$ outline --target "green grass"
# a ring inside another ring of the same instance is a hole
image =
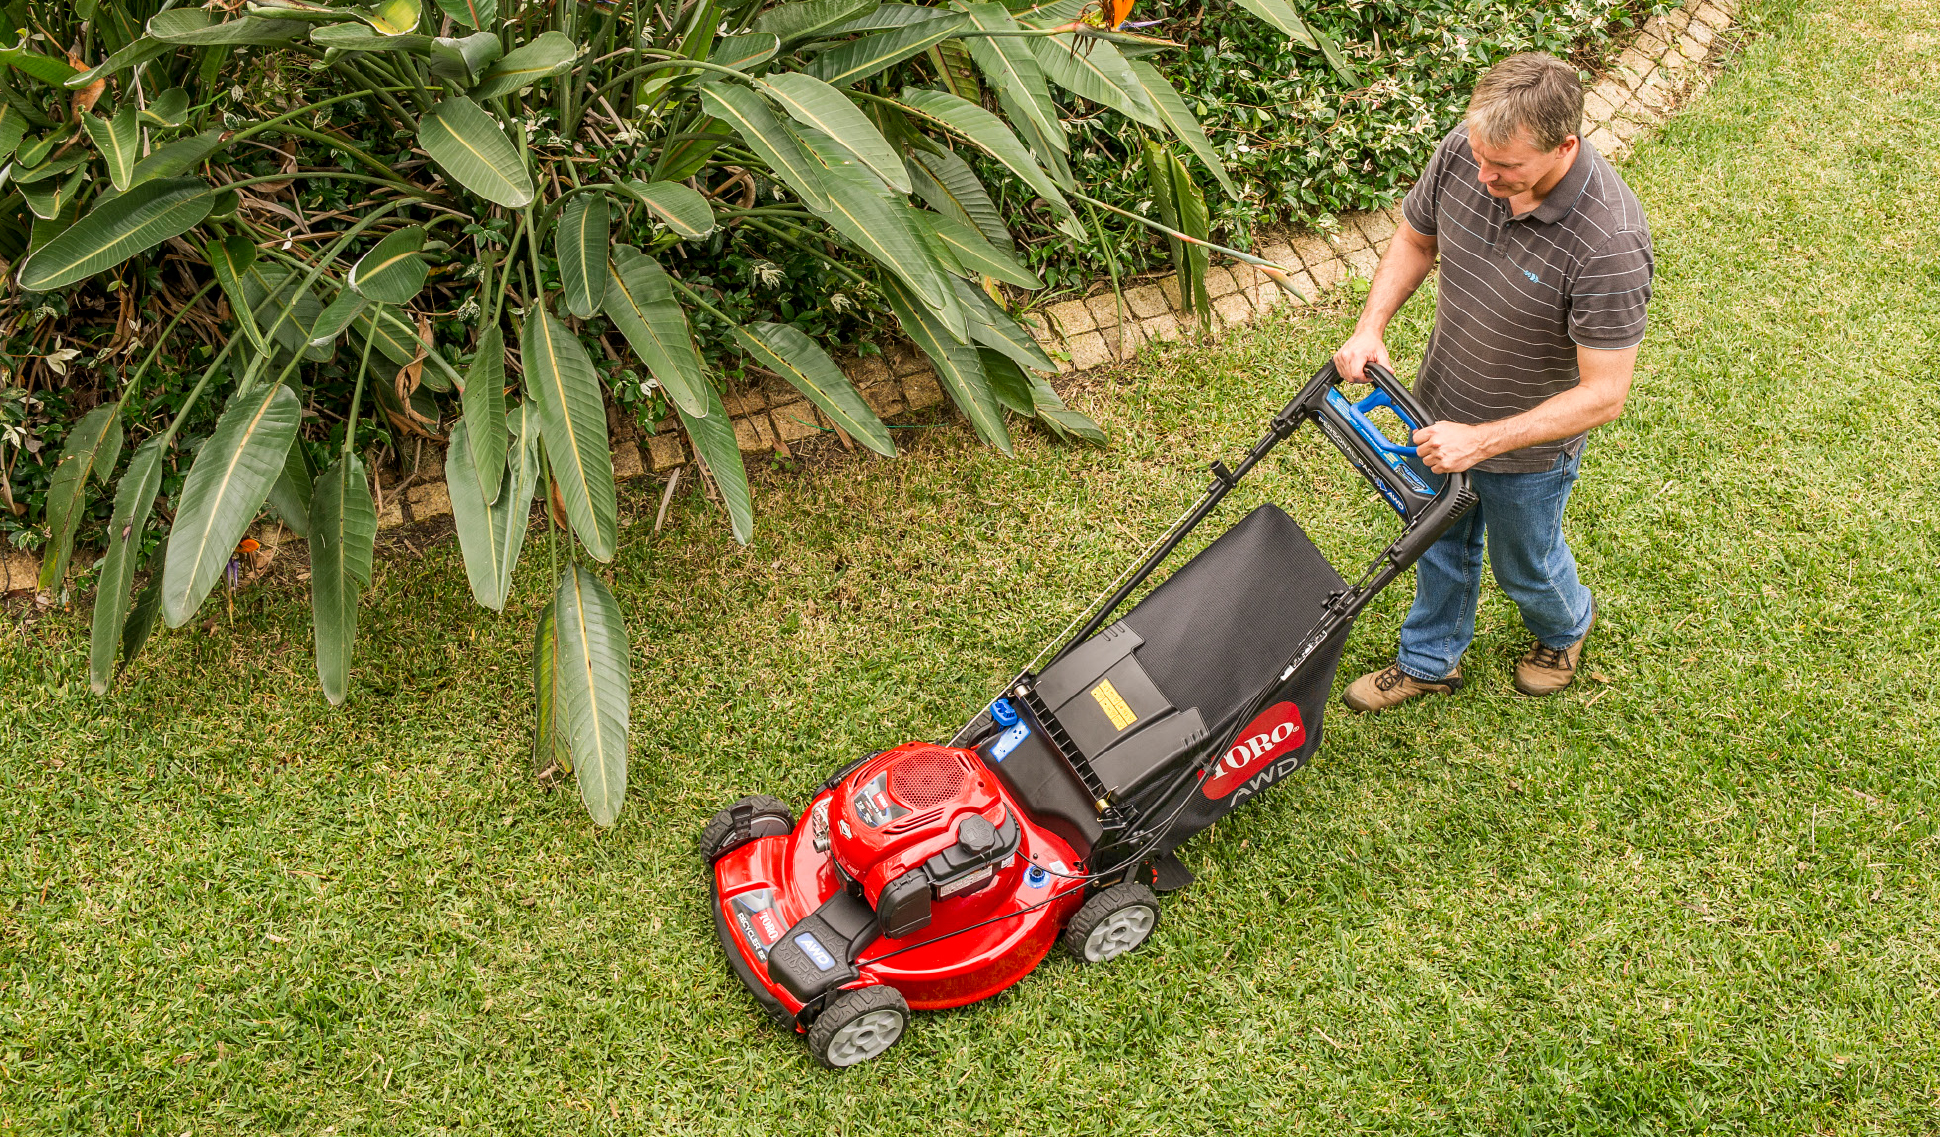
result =
[[[515,611],[496,619],[471,606],[454,546],[382,561],[368,600],[351,704],[332,712],[315,692],[302,588],[286,582],[239,593],[233,623],[161,636],[110,700],[87,694],[82,612],[0,632],[0,1132],[1342,1133],[1930,1133],[1940,1130],[1936,795],[1940,447],[1934,441],[1940,312],[1940,6],[1808,2],[1758,10],[1763,34],[1704,98],[1626,167],[1653,220],[1660,269],[1652,330],[1629,412],[1593,439],[1569,527],[1604,614],[1586,664],[1603,677],[1543,703],[1512,695],[1507,672],[1525,642],[1509,604],[1490,592],[1464,693],[1370,720],[1335,712],[1315,764],[1186,848],[1200,883],[1171,900],[1150,946],[1102,969],[1053,960],[1010,993],[974,1009],[925,1016],[882,1062],[838,1075],[819,1070],[733,983],[713,942],[692,837],[720,802],[755,790],[800,800],[827,771],[865,748],[947,732],[1202,486],[1204,461],[1235,457],[1346,330],[1348,312],[1309,316],[1146,361],[1076,398],[1115,432],[1105,451],[1026,441],[1010,462],[953,429],[905,432],[906,458],[766,478],[755,547],[732,547],[718,510],[687,497],[656,539],[652,500],[636,501],[614,574],[635,642],[633,792],[618,828],[596,833],[571,795],[536,786],[526,752],[528,639],[546,555],[531,555]],[[1247,491],[1284,502],[1339,556],[1374,547],[1386,522],[1337,457],[1309,436]],[[1343,676],[1386,662],[1409,589],[1380,598],[1350,641]],[[1417,356],[1430,319],[1426,299],[1408,308],[1396,347]]]

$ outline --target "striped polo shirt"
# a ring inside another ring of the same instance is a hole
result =
[[[1610,350],[1631,347],[1642,340],[1654,266],[1647,223],[1639,201],[1608,162],[1585,140],[1566,175],[1536,208],[1520,216],[1482,187],[1464,124],[1446,136],[1402,204],[1405,218],[1416,231],[1437,238],[1440,270],[1436,322],[1413,390],[1436,417],[1467,423],[1489,422],[1524,412],[1579,383],[1576,347]],[[1550,469],[1559,453],[1576,448],[1584,438],[1580,436],[1531,446],[1487,459],[1475,468],[1489,472],[1532,472]]]

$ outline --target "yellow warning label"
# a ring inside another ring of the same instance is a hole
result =
[[[1111,682],[1107,679],[1091,690],[1090,694],[1098,703],[1116,730],[1121,731],[1133,724],[1138,718]]]

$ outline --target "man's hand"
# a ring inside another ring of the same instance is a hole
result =
[[[1465,471],[1501,452],[1493,444],[1491,424],[1473,425],[1449,421],[1440,421],[1412,432],[1412,440],[1417,447],[1417,456],[1433,473],[1444,474]]]
[[[1379,332],[1358,330],[1335,353],[1334,360],[1337,371],[1347,382],[1364,383],[1371,381],[1365,373],[1365,365],[1370,362],[1376,363],[1392,372],[1393,366],[1390,356]]]

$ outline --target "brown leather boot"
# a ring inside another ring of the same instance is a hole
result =
[[[1590,626],[1579,639],[1564,649],[1550,648],[1537,641],[1517,663],[1513,682],[1517,690],[1528,696],[1541,697],[1553,695],[1569,687],[1576,676],[1577,667],[1590,631],[1594,628],[1596,613],[1593,606]]]
[[[1464,685],[1458,669],[1440,681],[1430,682],[1420,680],[1400,670],[1399,665],[1391,665],[1386,669],[1364,675],[1353,682],[1343,694],[1343,703],[1352,710],[1363,712],[1380,712],[1427,694],[1450,694]]]

